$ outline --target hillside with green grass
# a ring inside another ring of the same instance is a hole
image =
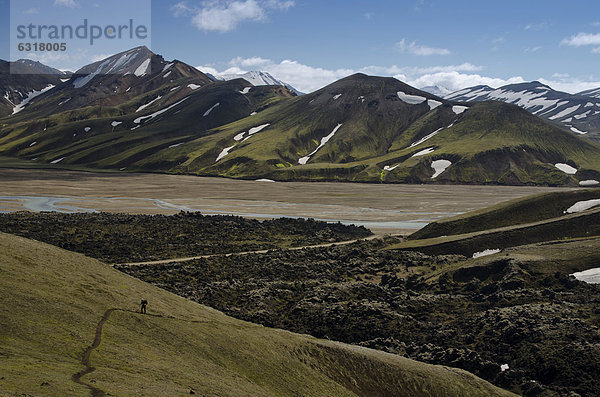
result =
[[[582,201],[600,199],[600,189],[587,189],[583,190],[567,190],[563,192],[544,193],[501,203],[495,206],[481,209],[431,223],[407,238],[414,240],[470,233],[486,230],[537,222],[555,218],[562,217],[569,208],[576,203]]]
[[[399,356],[263,327],[230,318],[219,312],[184,299],[123,274],[95,260],[38,242],[0,233],[0,287],[3,298],[0,302],[0,373],[0,395],[68,396],[103,395],[138,396],[181,395],[282,396],[286,395],[439,396],[482,396],[510,394],[464,371],[419,363]],[[137,314],[138,302],[142,297],[149,300],[148,315]]]
[[[443,183],[571,186],[590,186],[600,183],[600,145],[531,114],[515,105],[492,101],[468,104],[449,101],[410,86],[396,79],[354,74],[307,95],[298,96],[282,86],[253,86],[245,80],[211,81],[208,76],[179,61],[169,62],[141,47],[84,67],[68,80],[39,96],[18,114],[0,119],[0,155],[29,161],[40,166],[136,172],[158,172],[251,179],[265,178],[283,181],[344,181],[390,183]],[[93,75],[97,71],[114,64],[128,74]],[[129,73],[145,59],[148,64],[147,73],[139,76]]]

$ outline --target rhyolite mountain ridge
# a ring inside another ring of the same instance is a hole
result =
[[[169,62],[144,47],[138,47],[86,66],[21,106],[21,111],[0,119],[0,155],[29,161],[36,166],[138,172],[162,172],[251,179],[409,183],[448,183],[591,186],[600,182],[600,145],[529,113],[517,106],[496,101],[469,103],[448,100],[417,89],[395,79],[356,74],[337,81],[315,92],[300,96],[281,85],[255,86],[243,79],[215,81],[205,74],[180,61]]]
[[[543,118],[559,126],[590,139],[600,141],[600,88],[581,92],[576,94],[571,94],[554,90],[545,84],[535,81],[534,82],[514,84],[503,86],[496,89],[483,85],[476,86],[464,89],[445,96],[449,100],[468,102],[477,102],[495,100],[517,105],[527,110],[533,114]]]

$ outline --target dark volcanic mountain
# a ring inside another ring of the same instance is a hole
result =
[[[414,88],[393,78],[372,77],[360,74],[347,77],[313,93],[299,97],[283,86],[252,86],[247,80],[214,81],[194,68],[178,61],[168,62],[142,46],[81,68],[68,80],[41,95],[21,112],[3,119],[0,131],[0,154],[61,167],[180,173],[252,179],[265,178],[280,180],[327,180],[408,183],[488,183],[511,184],[588,185],[600,180],[600,147],[532,115],[516,106],[495,102],[469,104],[453,102]]]
[[[23,110],[23,108],[35,98],[44,92],[60,84],[62,79],[68,78],[67,74],[34,61],[26,60],[19,60],[15,62],[9,62],[0,60],[0,117],[16,114]]]
[[[477,86],[461,90],[446,96],[445,99],[468,102],[477,102],[495,100],[517,105],[527,110],[533,114],[548,120],[577,134],[600,141],[600,89],[587,91],[575,95],[554,90],[550,87],[541,83],[535,82],[508,85],[495,89],[488,86]]]

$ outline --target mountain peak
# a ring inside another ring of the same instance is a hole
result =
[[[298,95],[303,95],[303,93],[297,90],[289,84],[277,79],[267,72],[263,71],[249,71],[249,72],[238,74],[228,74],[216,76],[212,76],[217,80],[231,80],[241,78],[245,80],[251,84],[255,86],[270,85],[276,85],[283,86],[287,88]]]

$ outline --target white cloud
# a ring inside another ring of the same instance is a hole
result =
[[[184,15],[192,14],[195,10],[193,9],[187,5],[187,3],[182,1],[182,2],[177,3],[170,8],[172,9],[170,9],[174,16],[178,17]]]
[[[288,0],[208,0],[199,8],[195,8],[188,6],[186,2],[179,2],[170,8],[174,16],[191,16],[192,20],[192,24],[202,31],[211,31],[223,33],[234,30],[240,23],[247,21],[262,22],[266,20],[269,12],[273,10],[283,11],[287,10],[295,5],[294,1]]]
[[[503,85],[519,83],[526,81],[522,77],[518,76],[507,78],[509,79],[494,78],[478,75],[480,74],[467,74],[456,71],[447,71],[442,72],[426,74],[407,80],[406,83],[419,88],[429,86],[435,85],[443,87],[453,91],[457,91],[463,88],[479,85],[487,85],[495,88]]]
[[[229,64],[234,66],[253,67],[268,64],[273,62],[271,60],[259,57],[244,58],[240,57],[236,57],[229,62]]]
[[[600,33],[596,34],[586,33],[581,32],[576,35],[569,37],[571,38],[566,38],[561,41],[560,45],[566,45],[576,47],[595,45],[594,46],[600,45]]]
[[[375,14],[372,12],[368,12],[364,14],[364,18],[368,20],[371,20],[374,16]]]
[[[492,40],[492,43],[496,44],[497,43],[503,43],[505,41],[504,37],[500,36],[496,38],[497,39]]]
[[[425,0],[417,0],[413,8],[416,11],[421,11],[422,9],[425,5]]]
[[[599,21],[592,23],[592,26],[596,27],[600,27],[600,21]]]
[[[409,53],[415,55],[421,56],[440,55],[448,55],[452,53],[448,49],[440,48],[436,48],[420,45],[419,45],[414,41],[409,43],[403,38],[402,40],[396,43],[395,48],[397,50],[404,53]]]
[[[79,4],[74,0],[55,0],[54,2],[54,6],[60,6],[64,7],[73,8],[79,7]]]
[[[37,8],[30,8],[23,12],[25,14],[30,14],[28,15],[35,14],[39,14],[39,9]]]
[[[590,51],[594,54],[600,54],[600,47],[597,47],[591,50],[593,51]]]
[[[533,23],[529,24],[524,27],[524,30],[538,31],[547,29],[550,26],[549,23],[545,22],[540,22],[542,23]]]
[[[537,80],[553,88],[553,89],[570,93],[576,93],[587,90],[600,87],[600,81],[583,80],[579,78],[569,76],[568,74],[561,74],[555,73],[552,77],[552,79],[539,78]]]
[[[539,46],[536,46],[534,47],[525,48],[524,53],[534,53],[538,51],[543,47]]]
[[[221,70],[213,64],[198,67],[199,70],[216,75],[245,73],[251,70],[261,70],[270,73],[273,77],[290,84],[298,90],[308,93],[315,91],[337,80],[355,73],[361,72],[369,75],[393,77],[417,88],[436,85],[454,91],[477,85],[486,85],[496,88],[509,84],[521,83],[526,81],[522,76],[510,76],[506,78],[501,78],[486,76],[476,72],[482,71],[484,67],[468,63],[453,65],[440,65],[424,67],[399,67],[395,65],[387,66],[368,65],[358,69],[329,69],[307,65],[293,60],[286,60],[277,62],[256,56],[249,58],[237,57],[224,64],[225,69]],[[600,82],[583,80],[571,77],[567,74],[560,74],[556,73],[549,79],[540,78],[536,79],[558,90],[573,93],[600,86]]]

